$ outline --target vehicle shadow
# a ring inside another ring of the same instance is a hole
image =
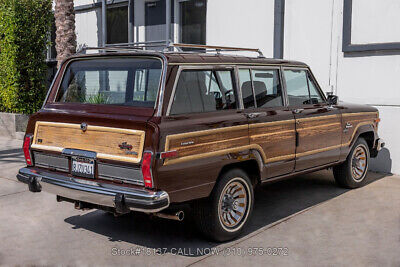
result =
[[[22,150],[21,148],[17,148],[19,149],[14,149],[0,150],[0,162],[13,162],[11,163],[20,162],[25,162]]]
[[[116,217],[101,211],[93,211],[80,216],[73,216],[65,219],[66,223],[72,224],[74,229],[84,229],[108,237],[110,242],[129,242],[129,247],[118,245],[113,246],[126,249],[137,246],[154,249],[161,249],[161,253],[176,253],[180,251],[186,256],[197,257],[203,255],[204,251],[210,250],[220,244],[208,241],[195,229],[194,219],[190,217],[190,210],[186,210],[185,216],[189,214],[182,222],[150,217],[144,214],[138,214]],[[259,229],[299,212],[345,193],[349,189],[338,188],[335,183],[331,171],[321,171],[311,174],[305,175],[292,179],[265,185],[256,189],[255,198],[255,205],[252,218],[241,237],[248,235]],[[370,183],[383,178],[386,174],[369,173],[368,178]]]

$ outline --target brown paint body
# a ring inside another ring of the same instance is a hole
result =
[[[142,151],[150,150],[156,153],[171,150],[178,150],[178,157],[166,160],[154,159],[153,174],[155,189],[168,192],[172,203],[187,201],[208,196],[213,188],[223,167],[252,161],[257,164],[261,182],[273,181],[324,168],[343,162],[346,158],[353,143],[359,135],[368,132],[373,134],[374,142],[378,138],[375,120],[379,116],[376,109],[365,105],[339,104],[333,107],[323,104],[302,106],[303,111],[295,115],[292,110],[299,107],[259,108],[240,110],[228,110],[197,114],[190,114],[170,116],[166,115],[169,102],[177,76],[179,66],[193,65],[198,66],[210,65],[249,66],[286,66],[308,68],[304,63],[270,59],[215,55],[167,53],[161,54],[153,53],[152,56],[162,56],[168,63],[165,83],[164,100],[161,108],[162,116],[156,116],[156,111],[151,108],[123,107],[118,106],[64,103],[54,103],[56,92],[64,69],[68,61],[61,66],[60,74],[56,79],[43,109],[31,116],[26,132],[34,134],[36,122],[50,122],[74,124],[79,125],[84,122],[91,126],[97,126],[121,129],[137,130],[144,133]],[[134,139],[114,133],[102,132],[102,137],[92,133],[84,144],[64,141],[62,147],[67,148],[70,144],[74,148],[98,150],[125,141],[132,143],[134,150],[140,151],[139,138]],[[98,161],[140,167],[140,155],[138,162],[120,161],[110,158],[99,158]],[[254,112],[261,113],[257,118],[249,119],[244,115]],[[117,154],[118,147],[109,147],[107,151],[111,154]],[[112,53],[119,56],[132,56],[132,53]],[[68,135],[72,132],[61,132],[56,133],[58,139],[63,134]],[[352,128],[345,130],[346,123],[352,123]],[[107,145],[99,144],[109,141]],[[60,153],[55,150],[50,153]]]

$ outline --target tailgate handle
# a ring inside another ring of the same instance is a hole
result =
[[[92,151],[81,150],[77,149],[72,149],[66,148],[62,150],[62,155],[73,156],[83,157],[92,159],[96,159],[97,155],[97,153]]]

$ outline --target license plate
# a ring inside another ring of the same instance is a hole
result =
[[[92,159],[76,157],[73,157],[72,160],[71,169],[71,173],[72,175],[84,177],[89,178],[94,178],[94,160]]]

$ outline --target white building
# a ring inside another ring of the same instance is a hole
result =
[[[222,0],[115,0],[106,2],[106,31],[102,30],[102,0],[75,0],[77,45],[98,46],[114,43],[136,42],[166,39],[166,5],[170,5],[171,24],[170,39],[175,42],[196,43],[260,48],[267,57],[282,57],[286,59],[303,61],[310,65],[324,91],[332,91],[339,96],[340,100],[371,105],[377,107],[381,113],[380,135],[386,142],[387,148],[381,152],[379,158],[372,163],[372,169],[396,173],[400,173],[400,142],[398,136],[400,132],[400,88],[398,81],[400,77],[400,0]]]

